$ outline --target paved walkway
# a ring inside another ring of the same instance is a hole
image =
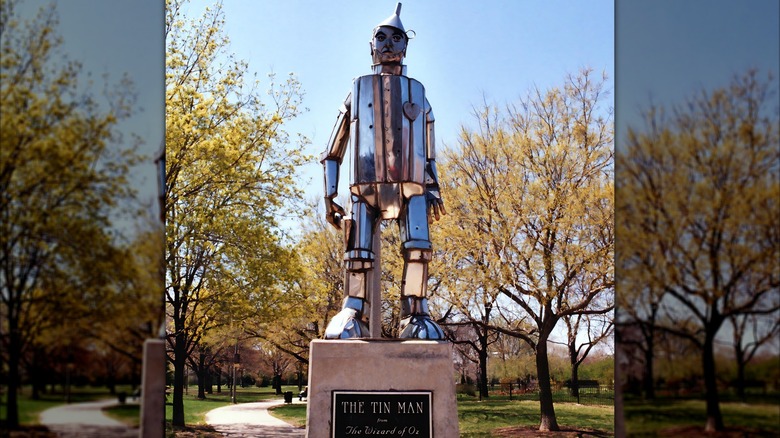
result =
[[[40,414],[39,421],[60,438],[138,438],[139,429],[131,428],[103,414],[102,408],[119,404],[115,398],[100,401],[68,404],[47,409]],[[206,422],[226,438],[305,437],[305,429],[293,426],[270,415],[267,409],[284,403],[282,399],[270,401],[229,405],[209,411],[205,418]],[[305,403],[294,398],[294,403]]]
[[[40,423],[46,426],[50,431],[54,432],[61,438],[74,438],[78,437],[93,438],[115,437],[120,438],[137,438],[139,433],[138,428],[131,428],[103,414],[102,408],[119,404],[117,398],[92,402],[76,403],[54,407],[43,411],[39,416]]]
[[[205,421],[226,438],[282,437],[305,437],[305,429],[296,427],[272,416],[268,412],[268,408],[283,404],[283,399],[269,401],[237,404],[221,407],[210,411],[206,414]],[[305,403],[294,398],[294,403]]]

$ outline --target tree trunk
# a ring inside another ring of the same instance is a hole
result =
[[[548,357],[547,354],[547,336],[540,336],[536,349],[536,362],[540,399],[540,407],[541,415],[539,431],[560,431],[556,418],[553,402],[550,378]]]
[[[578,352],[576,348],[576,339],[569,339],[568,345],[570,364],[570,392],[573,397],[576,397],[579,403],[579,394],[578,371],[579,364],[578,360]]]
[[[186,345],[186,336],[180,332],[175,336],[174,355],[173,363],[174,367],[173,401],[172,412],[172,426],[185,427],[183,400],[185,373]]]
[[[570,381],[571,395],[577,398],[577,402],[579,402],[579,392],[578,371],[579,363],[575,362],[571,363],[571,376]]]
[[[480,399],[489,397],[488,384],[487,359],[488,353],[486,348],[482,349],[478,352],[479,362],[479,393]]]
[[[707,332],[703,348],[703,367],[706,395],[706,406],[707,418],[705,428],[705,432],[712,432],[725,430],[719,405],[719,399],[717,387],[714,353],[714,333]]]
[[[647,346],[644,352],[644,363],[643,382],[645,397],[648,400],[653,400],[655,397],[654,386],[655,388],[653,363],[654,357],[654,329],[650,327],[649,333],[646,337]]]
[[[205,368],[205,356],[206,356],[204,352],[200,352],[198,360],[198,366],[195,371],[198,382],[198,392],[197,397],[200,401],[205,399],[205,377],[206,372]]]
[[[132,370],[131,386],[133,393],[137,388],[137,382],[140,382],[141,378],[139,371],[139,368],[143,367],[142,366],[142,360],[141,362],[133,361],[131,368]]]
[[[41,391],[45,393],[46,385],[43,377],[46,373],[42,371],[42,367],[40,364],[40,358],[41,356],[40,349],[36,347],[33,350],[32,363],[30,369],[31,374],[32,392],[31,398],[34,400],[40,400]]]
[[[484,314],[482,319],[483,325],[475,327],[478,335],[479,347],[478,354],[479,358],[480,378],[479,392],[480,396],[480,401],[484,398],[489,398],[488,383],[488,373],[487,369],[488,353],[488,338],[489,332],[487,326],[490,320],[490,316],[492,309],[492,303],[486,302],[484,308]]]
[[[106,386],[108,387],[110,395],[116,395],[116,372],[115,368],[109,359],[106,369]],[[135,379],[132,380],[135,382]]]
[[[31,386],[32,386],[32,390],[31,399],[34,400],[40,400],[40,384],[35,380],[39,379],[39,377],[36,372],[32,377],[33,380]]]
[[[207,394],[213,394],[213,372],[211,366],[205,368],[205,390]]]
[[[107,375],[107,381],[106,385],[109,390],[110,395],[116,395],[116,387],[115,380],[113,375],[109,375],[108,377]]]
[[[614,367],[614,436],[619,437],[625,437],[626,435],[624,402],[623,399],[625,384],[625,371],[626,361],[624,357],[626,351],[622,348],[615,348]],[[616,346],[620,345],[622,338],[621,334],[622,330],[615,330],[616,335],[615,340]]]
[[[281,374],[276,374],[274,377],[275,385],[276,395],[281,395],[282,393],[282,378]]]
[[[737,373],[736,382],[736,390],[738,398],[743,402],[747,401],[746,400],[745,391],[745,371],[746,363],[744,359],[744,352],[739,346],[736,350]]]
[[[216,374],[217,386],[217,393],[221,393],[222,379],[222,377],[221,366],[217,366]]]
[[[12,321],[9,317],[10,332],[9,341],[9,349],[8,353],[9,357],[8,364],[9,365],[6,414],[6,424],[9,430],[17,429],[19,425],[18,392],[20,377],[19,373],[21,344],[16,328],[16,321]]]

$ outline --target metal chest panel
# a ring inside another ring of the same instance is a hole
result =
[[[426,133],[426,123],[427,119],[425,114],[426,104],[425,93],[424,88],[421,83],[413,79],[409,79],[409,96],[404,106],[404,112],[412,112],[407,115],[410,128],[407,159],[405,160],[408,166],[404,173],[404,180],[410,182],[418,183],[422,184],[425,180],[425,168],[427,159],[425,139]]]
[[[357,78],[354,82],[351,129],[354,164],[351,184],[385,183],[414,183],[423,184],[426,159],[425,132],[425,104],[424,87],[417,81],[404,76],[386,75],[368,75]]]

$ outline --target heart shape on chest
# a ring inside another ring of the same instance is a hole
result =
[[[421,111],[421,107],[415,103],[409,102],[405,102],[403,106],[403,111],[406,117],[413,121],[420,115]]]

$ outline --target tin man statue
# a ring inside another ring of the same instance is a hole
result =
[[[370,271],[378,261],[372,251],[374,232],[383,219],[396,219],[399,225],[404,265],[401,298],[401,338],[440,339],[444,337],[442,330],[429,316],[427,296],[428,264],[431,259],[432,248],[429,236],[429,214],[437,220],[445,211],[439,188],[435,159],[434,117],[421,83],[406,76],[406,68],[402,63],[409,39],[400,19],[401,3],[397,4],[395,13],[375,27],[370,45],[373,62],[373,73],[355,79],[350,93],[342,106],[321,162],[324,166],[326,218],[334,227],[345,230],[346,252],[345,296],[342,309],[330,322],[325,333],[326,338],[354,338],[369,337],[366,319]],[[350,145],[351,178],[349,214],[336,201],[340,166]]]

